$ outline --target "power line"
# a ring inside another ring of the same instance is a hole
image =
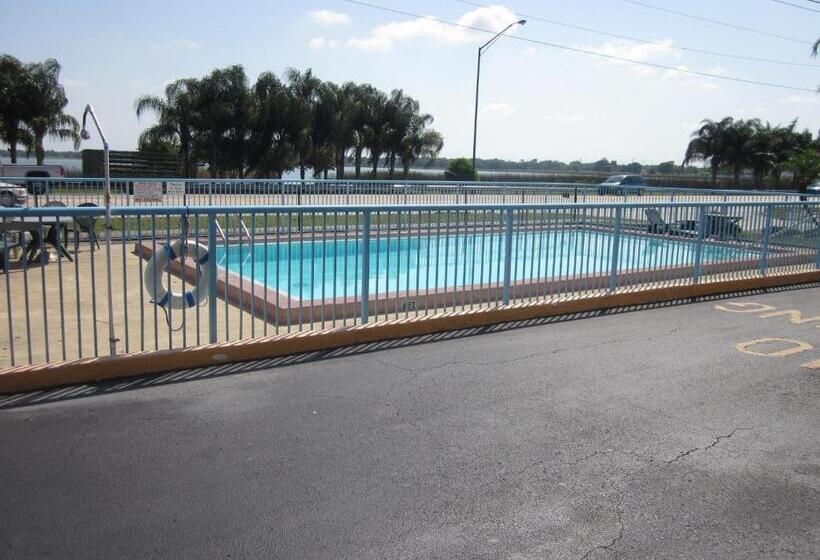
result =
[[[611,60],[615,60],[658,69],[722,80],[789,90],[816,93],[814,88],[795,86],[735,77],[688,69],[674,67],[666,65],[636,60],[556,43],[513,35],[508,35],[507,38],[520,41],[598,57]],[[431,21],[429,17],[414,13],[375,4],[359,0],[340,0],[338,1],[423,20]],[[495,35],[496,31],[489,30],[440,19],[434,19],[438,23],[491,35]]]
[[[666,8],[643,2],[636,0],[617,0],[617,1],[643,7],[649,9],[668,13],[700,21],[757,34],[803,44],[811,44],[811,41],[794,38],[762,30],[731,23]]]
[[[772,1],[781,4],[793,7],[807,11],[816,13],[820,14],[820,10],[815,9],[804,6],[783,0],[770,0]]]
[[[519,15],[526,18],[554,25],[634,42],[638,43],[664,46],[675,50],[749,61],[800,67],[818,68],[816,63],[805,63],[748,56],[683,46],[669,45],[655,41],[635,37],[581,26],[513,10]],[[454,0],[460,3],[476,7],[489,7],[488,5],[468,0]]]

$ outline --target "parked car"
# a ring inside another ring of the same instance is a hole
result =
[[[0,207],[24,207],[28,205],[28,194],[26,188],[6,182],[0,182]]]
[[[624,196],[629,194],[638,195],[642,194],[641,186],[647,185],[642,177],[635,175],[616,175],[608,178],[598,186],[598,195],[615,195]]]
[[[13,164],[0,165],[0,177],[19,178],[28,178],[32,179],[26,182],[27,191],[33,194],[41,194],[45,190],[43,181],[37,179],[47,179],[64,178],[66,175],[66,169],[61,165],[35,165]]]
[[[807,194],[820,195],[820,179],[817,179],[811,183],[807,188],[806,190]]]

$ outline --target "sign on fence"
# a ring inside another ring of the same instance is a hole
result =
[[[181,181],[167,181],[166,184],[166,194],[169,196],[177,196],[184,197],[185,193],[185,182]]]
[[[133,199],[135,203],[163,203],[163,190],[161,182],[133,182]]]

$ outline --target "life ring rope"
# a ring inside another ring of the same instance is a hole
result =
[[[169,309],[186,309],[197,306],[207,298],[207,289],[209,282],[209,274],[207,264],[210,256],[207,247],[197,243],[189,243],[180,239],[166,245],[149,260],[144,273],[144,284],[146,291],[151,297],[151,302],[163,309],[170,327]],[[183,293],[177,293],[166,287],[163,282],[163,277],[166,273],[166,267],[171,261],[179,259],[181,263],[188,255],[197,263],[196,278],[193,288]]]

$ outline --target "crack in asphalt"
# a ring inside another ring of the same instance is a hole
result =
[[[703,447],[696,447],[681,452],[676,456],[670,460],[666,460],[666,464],[671,464],[693,453],[700,451],[705,451],[714,447],[719,444],[722,440],[731,438],[737,431],[746,430],[750,428],[736,428],[726,435],[719,435],[709,444]]]
[[[375,360],[385,366],[394,368],[400,371],[419,374],[426,373],[445,368],[452,365],[464,365],[476,367],[480,367],[498,365],[504,365],[537,357],[543,357],[553,355],[567,351],[581,351],[602,346],[632,341],[626,339],[613,339],[578,347],[571,346],[567,347],[556,348],[547,352],[535,352],[506,359],[482,362],[474,362],[459,360],[452,360],[430,367],[419,369],[402,366],[380,358],[374,357]],[[638,342],[649,342],[661,338],[673,335],[682,329],[684,323],[680,323],[667,332],[651,336]]]
[[[582,556],[580,560],[585,560],[597,551],[602,550],[610,551],[612,547],[616,545],[624,536],[624,525],[622,519],[620,510],[616,510],[616,516],[619,528],[617,535],[606,544],[596,546],[589,550]]]

